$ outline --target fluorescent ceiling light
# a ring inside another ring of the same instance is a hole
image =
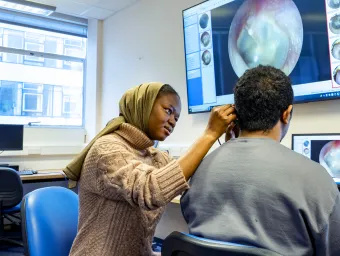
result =
[[[0,8],[26,13],[30,13],[36,15],[48,16],[53,13],[56,9],[56,7],[38,3],[29,1],[21,0],[0,0]]]

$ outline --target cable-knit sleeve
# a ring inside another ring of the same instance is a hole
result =
[[[99,155],[97,163],[97,173],[98,177],[96,185],[97,192],[101,195],[111,200],[125,200],[132,205],[148,210],[152,210],[164,206],[179,194],[189,188],[179,164],[175,159],[171,161],[161,168],[156,168],[137,160],[134,154],[130,152],[124,145],[116,144],[104,154]]]

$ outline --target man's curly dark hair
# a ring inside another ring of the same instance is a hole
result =
[[[240,78],[237,83],[234,90],[235,107],[237,112],[238,122],[241,130],[252,131],[269,131],[276,125],[284,111],[293,103],[294,95],[290,78],[285,73],[280,70],[270,66],[263,66],[261,65],[255,68],[247,70]]]

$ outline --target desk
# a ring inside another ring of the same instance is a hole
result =
[[[27,181],[33,181],[52,180],[65,180],[67,179],[65,175],[62,171],[58,170],[46,170],[42,171],[38,171],[38,174],[28,175],[24,175],[20,176],[20,177],[24,184]]]
[[[38,171],[38,174],[28,175],[21,175],[20,177],[24,184],[25,183],[32,181],[54,180],[67,180],[67,178],[63,171],[59,170],[44,170],[42,171]]]
[[[19,177],[21,178],[23,185],[23,189],[24,195],[31,192],[32,191],[41,188],[56,186],[68,188],[68,183],[69,181],[63,172],[59,169],[55,170],[51,169],[52,170],[40,170],[39,169],[38,174],[28,175],[23,175]],[[77,193],[77,187],[70,189],[76,193]]]

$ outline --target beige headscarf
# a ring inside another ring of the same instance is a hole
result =
[[[94,143],[97,139],[103,136],[111,133],[118,129],[122,123],[129,123],[133,125],[146,133],[148,129],[149,117],[151,113],[154,103],[161,88],[164,84],[160,83],[153,82],[149,83],[142,84],[127,91],[122,97],[119,103],[120,116],[111,120],[103,130],[98,133],[95,137],[86,147],[64,170],[67,177],[72,180],[77,181],[79,180],[83,164],[87,155],[87,154]]]

